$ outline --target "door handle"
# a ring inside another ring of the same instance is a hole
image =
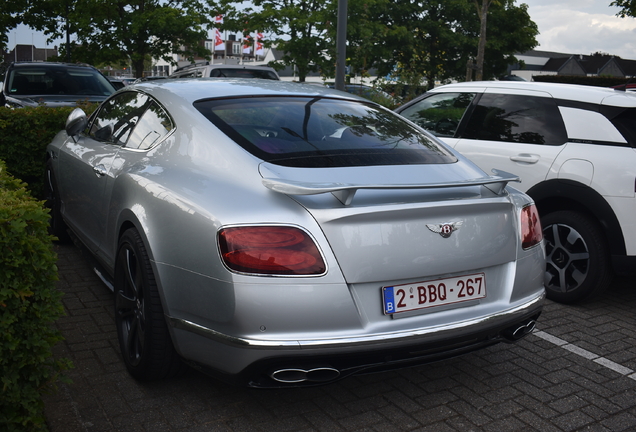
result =
[[[536,155],[528,154],[517,154],[519,155],[509,157],[511,161],[529,164],[534,164],[538,162],[540,158]]]
[[[107,173],[107,171],[104,165],[100,164],[100,165],[93,167],[93,171],[98,175],[96,176],[102,177],[106,175]]]

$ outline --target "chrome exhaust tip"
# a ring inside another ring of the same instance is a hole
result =
[[[340,372],[336,369],[329,367],[317,367],[310,369],[292,368],[280,369],[270,373],[270,377],[274,380],[278,382],[290,384],[306,382],[326,382],[335,380],[340,376]]]
[[[536,319],[531,319],[525,323],[515,326],[508,329],[503,333],[506,338],[512,341],[516,341],[524,337],[532,332],[536,327]]]

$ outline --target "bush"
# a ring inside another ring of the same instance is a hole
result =
[[[46,156],[46,147],[60,130],[64,130],[66,119],[74,107],[61,107],[55,108],[40,106],[40,107],[12,109],[0,107],[0,159],[5,161],[7,170],[10,174],[28,184],[28,188],[34,196],[42,199],[44,191],[43,184]],[[84,104],[79,106],[89,115],[96,109],[97,104]]]
[[[61,301],[62,293],[55,288],[57,277],[56,256],[52,248],[52,237],[48,235],[48,212],[40,201],[35,200],[26,189],[25,184],[7,174],[4,162],[0,162],[0,431],[46,430],[43,414],[42,393],[53,389],[60,378],[60,372],[71,366],[68,360],[55,360],[52,355],[52,347],[63,338],[60,334],[51,324],[64,313]]]

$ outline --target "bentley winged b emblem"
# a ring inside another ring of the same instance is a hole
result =
[[[452,232],[458,230],[462,225],[464,221],[456,221],[458,222],[453,222],[438,224],[426,224],[427,228],[432,232],[440,234],[443,238],[447,238],[451,236]]]

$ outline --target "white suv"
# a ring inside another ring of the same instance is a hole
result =
[[[548,297],[557,301],[570,303],[599,293],[610,284],[613,273],[626,274],[636,271],[636,93],[610,89],[575,85],[509,81],[505,82],[468,82],[437,87],[395,111],[429,131],[465,155],[487,172],[494,168],[517,174],[523,180],[519,187],[537,202],[543,227],[548,261],[545,280]]]
[[[194,78],[205,77],[228,78],[253,78],[273,80],[280,80],[279,76],[273,68],[266,66],[247,65],[211,64],[207,62],[189,65],[179,68],[168,77],[171,78]]]

